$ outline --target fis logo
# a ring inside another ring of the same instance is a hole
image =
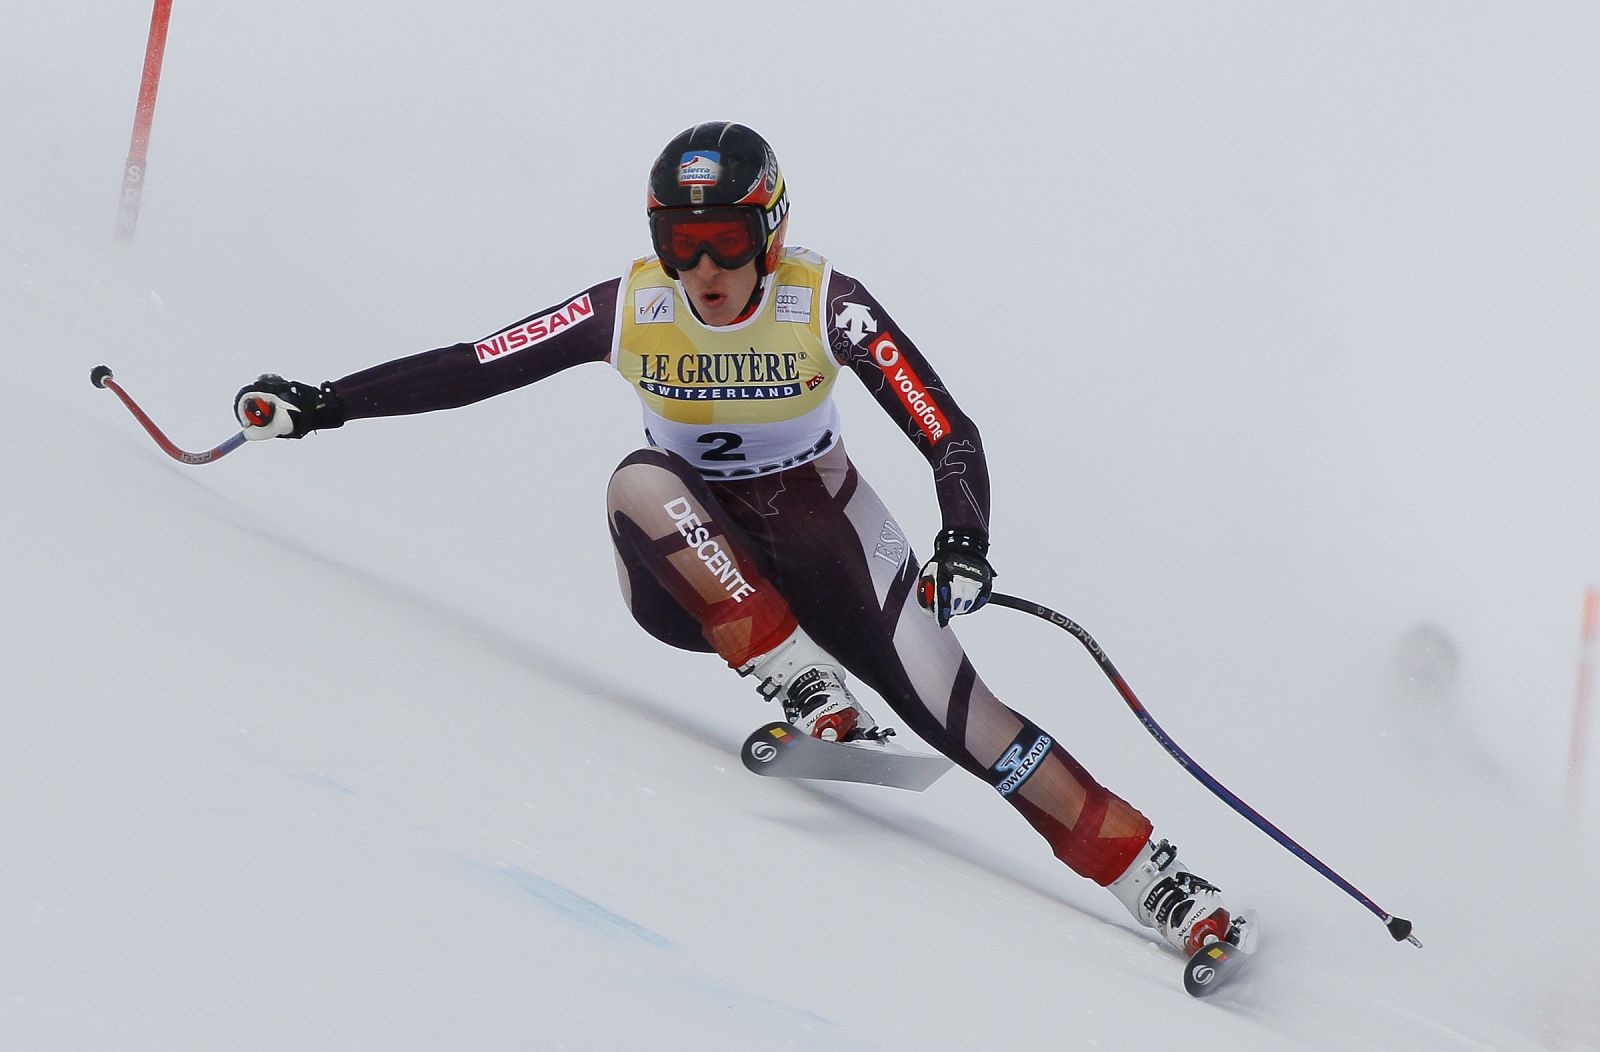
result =
[[[672,290],[664,287],[649,287],[636,290],[634,298],[635,320],[637,324],[658,324],[673,323],[675,319],[674,309],[675,305]]]

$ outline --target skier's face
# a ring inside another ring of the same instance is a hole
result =
[[[755,261],[731,270],[720,268],[707,254],[702,254],[693,269],[679,271],[680,280],[697,314],[707,325],[720,326],[729,324],[736,320],[750,300],[758,281]]]

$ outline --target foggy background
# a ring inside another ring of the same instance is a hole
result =
[[[426,752],[370,688],[382,681],[403,711],[471,722],[536,793],[551,783],[516,758],[607,740],[641,705],[673,739],[734,746],[770,713],[712,659],[667,651],[635,628],[617,594],[601,502],[611,467],[641,441],[634,399],[604,368],[583,368],[465,410],[355,424],[294,443],[253,444],[212,467],[168,463],[118,405],[83,381],[103,360],[180,446],[202,450],[233,433],[232,393],[263,370],[318,383],[393,357],[484,335],[611,275],[647,249],[643,180],[662,143],[700,119],[739,119],[774,144],[794,199],[789,243],[814,248],[873,289],[982,429],[993,475],[996,587],[1057,607],[1093,632],[1165,729],[1215,775],[1385,906],[1416,921],[1426,949],[1393,948],[1364,912],[1219,805],[1146,739],[1087,657],[1064,634],[1005,610],[958,623],[984,678],[1153,819],[1233,900],[1256,905],[1294,995],[1255,1001],[1252,1018],[1344,1020],[1323,980],[1370,967],[1362,992],[1393,1008],[1407,1046],[1596,1048],[1600,1023],[1586,909],[1600,763],[1592,758],[1579,814],[1564,809],[1583,590],[1600,579],[1597,135],[1596,10],[1590,4],[1076,4],[866,10],[854,5],[544,8],[505,3],[175,6],[136,240],[111,239],[150,5],[21,2],[0,45],[0,327],[13,376],[0,654],[13,765],[3,802],[17,871],[9,943],[68,960],[37,904],[56,883],[26,876],[40,858],[102,861],[44,786],[68,767],[85,802],[131,791],[106,771],[120,725],[150,705],[234,705],[264,728],[302,719],[307,749],[361,696],[360,723]],[[1113,911],[1017,832],[981,785],[940,785],[923,796],[798,795],[819,840],[838,806],[902,814],[925,841],[938,828],[1009,875]],[[839,384],[850,452],[923,550],[939,524],[925,464],[853,382]],[[55,1048],[82,1036],[19,993],[0,1022]],[[469,691],[443,668],[471,669],[458,636],[518,660]],[[1103,940],[1024,962],[1030,975],[1071,967],[1081,990]],[[1085,1000],[1196,1010],[1109,975]],[[95,980],[61,980],[79,1020],[106,1017]],[[239,1035],[175,1024],[122,1034],[133,1047],[184,1034]],[[720,871],[705,860],[654,876],[681,890]],[[389,623],[393,608],[433,612],[460,631]],[[895,1047],[897,1036],[870,1028],[841,1037],[847,1047]],[[158,968],[143,971],[134,1000],[173,996]],[[175,715],[169,741],[222,756]],[[176,907],[177,930],[206,931],[208,919]],[[90,681],[138,704],[83,700]],[[130,805],[123,831],[167,819]],[[471,800],[423,780],[416,799]],[[1478,1012],[1504,1031],[1471,1044]],[[657,860],[624,852],[636,884]],[[574,827],[570,851],[611,837]],[[98,742],[81,769],[61,757]],[[479,709],[485,682],[505,699]]]

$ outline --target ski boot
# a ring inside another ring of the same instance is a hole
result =
[[[1192,955],[1212,940],[1227,940],[1232,932],[1232,919],[1218,888],[1187,870],[1177,858],[1177,849],[1166,839],[1149,845],[1108,888],[1141,924],[1154,929],[1167,944],[1186,957]]]
[[[843,669],[798,626],[791,635],[771,650],[752,659],[737,671],[742,675],[759,677],[758,692],[767,700],[780,700],[786,719],[804,734],[824,741],[843,742],[862,740],[881,741],[893,731],[879,731],[874,720],[859,704],[845,685]]]

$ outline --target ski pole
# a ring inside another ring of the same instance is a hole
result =
[[[112,390],[166,454],[183,463],[196,465],[214,462],[247,441],[246,436],[242,430],[206,452],[198,453],[186,452],[173,444],[126,392],[113,378],[111,368],[100,364],[91,371],[91,382],[95,387]]]
[[[1046,620],[1067,631],[1084,646],[1145,728],[1181,766],[1227,804],[1300,859],[1380,918],[1396,941],[1407,941],[1420,948],[1421,942],[1412,932],[1412,922],[1390,914],[1217,781],[1170,738],[1145,708],[1095,639],[1080,625],[1061,614],[1033,601],[998,593],[991,593],[989,604],[1011,608]]]

